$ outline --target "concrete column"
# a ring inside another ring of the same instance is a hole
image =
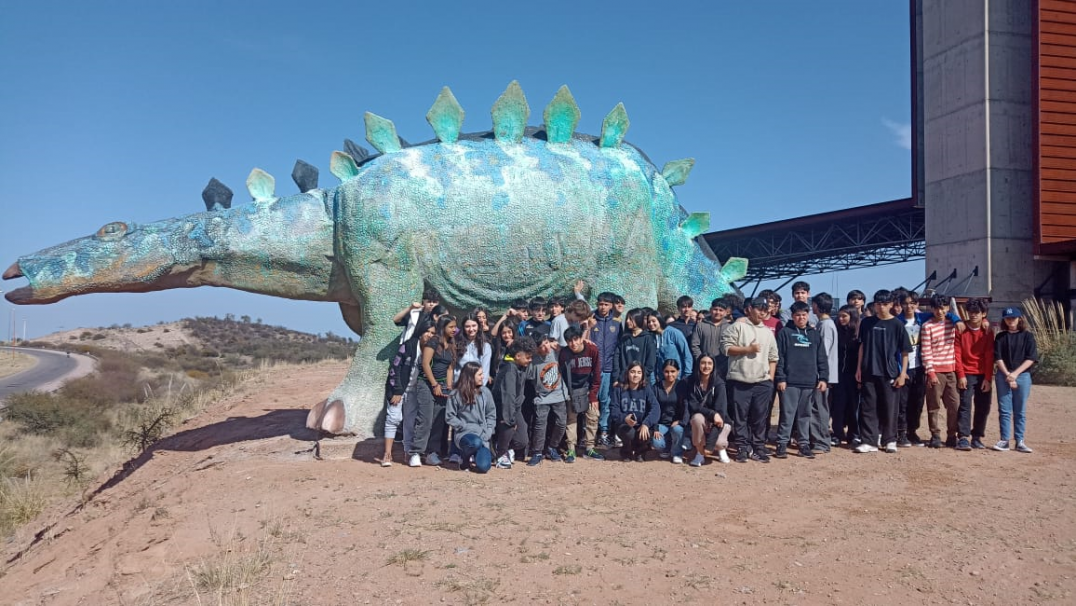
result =
[[[1033,144],[1032,35],[1034,3],[1023,0],[917,0],[916,15],[922,22],[922,46],[919,58],[923,67],[918,93],[923,107],[923,163],[927,250],[926,272],[946,276],[955,268],[960,282],[978,265],[980,276],[971,280],[966,291],[952,293],[993,297],[992,313],[1033,296],[1034,289],[1057,269],[1057,262],[1033,260]]]

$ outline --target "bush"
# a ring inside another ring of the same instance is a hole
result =
[[[81,401],[68,399],[60,395],[34,392],[9,395],[5,412],[6,418],[17,424],[23,432],[38,435],[44,435],[59,438],[66,446],[83,448],[95,446],[100,443],[100,436],[111,428],[111,424],[107,416],[95,405]]]
[[[1034,334],[1039,352],[1040,362],[1036,365],[1034,379],[1036,383],[1067,386],[1076,386],[1076,333],[1072,332],[1063,308],[1059,303],[1028,299],[1023,302],[1030,328]]]

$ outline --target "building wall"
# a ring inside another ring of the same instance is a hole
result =
[[[1069,0],[1039,0],[1037,12],[1038,31],[1034,37],[1035,81],[1038,106],[1036,130],[1038,150],[1037,183],[1039,197],[1035,227],[1036,252],[1044,254],[1076,253],[1076,2]]]
[[[1034,181],[1032,51],[1034,3],[1027,0],[916,0],[915,14],[921,21],[922,40],[917,59],[922,62],[922,77],[917,86],[923,109],[923,169],[926,222],[926,273],[936,271],[941,278],[956,269],[959,284],[978,266],[979,273],[955,294],[992,297],[994,311],[1032,296],[1035,289],[1058,270],[1057,262],[1034,259]]]

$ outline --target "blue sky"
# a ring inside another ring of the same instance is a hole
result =
[[[624,102],[632,123],[627,138],[658,164],[689,156],[697,160],[688,182],[676,190],[686,210],[712,212],[712,229],[723,229],[910,196],[908,8],[905,2],[683,2],[661,8],[651,2],[600,3],[575,1],[522,4],[497,2],[259,3],[248,8],[211,2],[4,3],[0,11],[0,268],[33,251],[94,232],[109,221],[146,222],[205,209],[199,193],[212,175],[236,191],[235,204],[246,202],[245,177],[255,165],[275,175],[280,194],[295,191],[289,175],[296,157],[320,166],[323,187],[336,184],[328,169],[329,156],[347,136],[365,145],[362,112],[369,110],[393,120],[401,136],[415,142],[433,137],[424,116],[442,86],[449,85],[467,113],[464,131],[487,130],[490,106],[511,80],[518,78],[531,104],[533,125],[561,83],[569,85],[583,113],[579,131],[599,133],[602,118],[618,102]],[[197,315],[245,315],[309,332],[349,334],[334,304],[293,302],[224,289],[205,288],[145,294],[97,294],[45,306],[0,305],[6,328],[13,306],[18,330],[32,337],[63,328],[131,323],[139,325]],[[845,292],[920,283],[922,262],[876,269],[808,277],[814,291]],[[25,284],[18,280],[0,283],[5,291]]]

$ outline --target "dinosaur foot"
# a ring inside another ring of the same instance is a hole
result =
[[[323,400],[310,409],[305,427],[333,435],[340,435],[345,433],[345,410],[343,401],[339,399],[330,400]]]

